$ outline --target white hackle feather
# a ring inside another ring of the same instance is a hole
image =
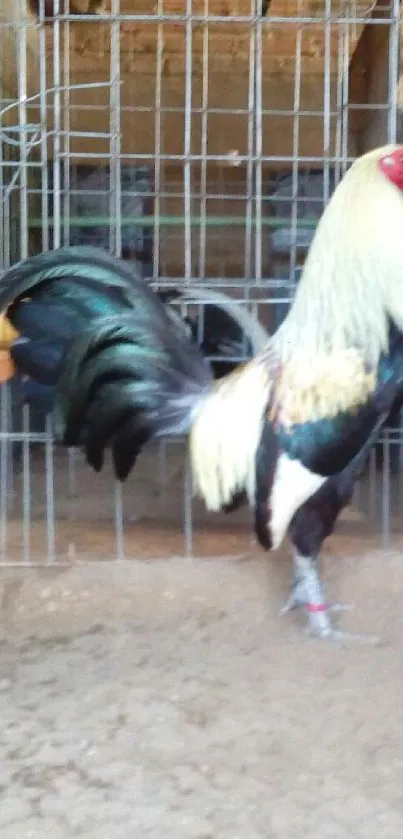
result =
[[[283,363],[288,363],[296,352],[311,365],[320,354],[351,348],[359,350],[368,364],[376,366],[380,356],[388,347],[388,317],[392,318],[399,327],[403,329],[403,249],[401,245],[403,226],[403,199],[400,190],[384,176],[378,166],[380,158],[399,149],[399,145],[389,145],[371,151],[355,161],[335,191],[318,224],[304,267],[292,307],[273,339],[273,344]]]

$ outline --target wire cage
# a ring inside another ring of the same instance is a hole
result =
[[[400,85],[399,0],[158,0],[152,5],[144,0],[5,0],[0,11],[0,193],[1,267],[61,244],[94,243],[133,263],[146,281],[163,290],[198,281],[232,295],[255,312],[270,331],[278,326],[290,304],[313,232],[326,202],[351,161],[366,149],[398,138]],[[0,562],[60,562],[87,556],[103,559],[185,552],[210,554],[239,552],[248,544],[246,512],[224,520],[209,516],[193,500],[183,440],[145,452],[138,470],[123,488],[115,485],[110,470],[98,477],[85,468],[79,452],[62,452],[54,445],[50,420],[22,406],[18,379],[3,377],[0,412]],[[357,490],[354,503],[357,513],[386,542],[397,527],[401,493],[399,465],[402,439],[399,416],[384,435]]]

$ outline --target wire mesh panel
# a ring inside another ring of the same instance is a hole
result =
[[[65,244],[94,243],[133,263],[143,279],[161,290],[196,281],[228,292],[254,311],[270,331],[277,327],[288,310],[319,215],[350,162],[366,149],[396,139],[398,126],[399,56],[399,1],[391,0],[156,0],[155,4],[125,0],[28,0],[9,0],[0,11],[1,68],[0,147],[0,189],[1,265],[4,269],[20,258]],[[185,515],[185,551],[192,552],[190,489],[182,442],[144,454],[144,470],[119,489],[108,472],[101,476],[86,471],[79,453],[61,451],[54,445],[49,417],[22,408],[17,378],[2,386],[0,535],[1,561],[70,559],[78,555],[119,556],[147,553],[147,541],[133,525],[152,509],[154,522],[163,517],[178,529],[164,532],[164,551],[182,552],[181,531]],[[400,476],[392,471],[402,451],[398,417],[374,457],[357,501],[363,515],[378,515],[377,526],[385,539],[391,530],[392,498],[399,499]],[[197,522],[214,530],[217,522],[197,508]],[[101,541],[87,521],[104,522]],[[173,473],[177,482],[177,508],[171,508]],[[203,304],[195,307],[203,336]],[[222,529],[234,534],[236,527],[229,518]]]

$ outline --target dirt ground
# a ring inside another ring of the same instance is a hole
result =
[[[157,839],[362,839],[401,839],[403,832],[403,706],[399,698],[403,688],[403,616],[401,606],[403,568],[401,555],[360,550],[360,544],[345,538],[334,539],[324,571],[332,596],[355,602],[360,609],[342,616],[344,628],[380,633],[385,643],[377,648],[358,643],[340,647],[304,638],[301,615],[277,616],[286,593],[290,568],[285,556],[188,561],[181,559],[76,565],[69,569],[21,569],[1,571],[0,656],[0,834],[3,839],[69,839],[129,839],[148,836]]]
[[[0,568],[0,839],[143,839],[400,839],[403,835],[403,705],[399,698],[403,690],[403,543],[394,551],[382,552],[373,536],[373,520],[352,514],[344,518],[337,535],[327,542],[323,572],[331,598],[356,605],[356,610],[342,614],[339,625],[351,631],[378,633],[385,643],[376,647],[357,642],[342,647],[309,639],[303,633],[303,614],[279,615],[292,575],[288,548],[268,558],[253,545],[247,512],[231,518],[208,518],[196,510],[193,561],[179,556],[182,546],[180,494],[168,469],[167,491],[162,501],[146,472],[126,502],[125,547],[129,562],[105,562],[114,549],[110,486],[79,473],[77,494],[73,499],[61,491],[65,475],[56,474],[58,556],[64,558],[73,543],[76,562],[65,568]],[[43,527],[42,475],[33,489],[30,528],[33,551],[40,552]],[[16,518],[7,525],[10,559],[19,557],[21,525]]]

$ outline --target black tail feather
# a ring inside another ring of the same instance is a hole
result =
[[[135,273],[134,265],[119,260],[102,250],[91,246],[68,246],[35,255],[14,265],[2,275],[0,285],[0,312],[4,310],[18,299],[28,295],[46,284],[48,293],[54,292],[58,296],[60,287],[66,290],[66,285],[87,285],[93,291],[102,289],[102,294],[106,298],[110,295],[112,302],[116,301],[117,293],[121,304],[125,302],[131,304],[132,292],[135,287],[141,287],[143,295],[153,297],[153,293]]]
[[[112,445],[117,477],[127,476],[142,447],[150,437],[168,433],[178,434],[188,430],[194,405],[212,384],[212,372],[197,347],[190,345],[185,335],[174,331],[167,316],[155,322],[134,311],[121,317],[100,318],[92,323],[72,346],[65,359],[57,388],[56,407],[57,430],[65,446],[76,446],[85,438],[85,448],[88,461],[97,472],[102,468],[105,448]]]
[[[90,247],[67,247],[37,255],[14,266],[3,275],[0,284],[0,311],[6,311],[11,322],[22,337],[13,347],[12,354],[19,372],[32,377],[41,386],[55,386],[54,413],[56,436],[69,446],[84,445],[88,460],[96,471],[102,468],[105,448],[111,445],[116,474],[121,478],[126,477],[144,445],[150,438],[188,433],[196,409],[214,384],[211,367],[181,321],[171,315],[166,305],[144,281],[134,273],[133,267],[99,249]],[[226,312],[226,329],[247,338],[253,351],[265,342],[264,331],[254,319],[227,296],[213,292],[214,306]],[[211,295],[205,288],[197,291],[203,301]],[[189,293],[180,291],[178,296],[191,303]]]
[[[126,392],[122,390],[121,385],[107,385],[102,392],[102,398],[91,402],[85,417],[85,422],[89,430],[85,447],[88,462],[96,471],[100,471],[103,461],[103,453],[112,439],[115,441],[115,447],[120,451],[119,441],[122,433],[127,441],[127,448],[129,452],[131,445],[136,446],[136,441],[141,439],[143,435],[146,421],[136,408],[136,401],[129,383]],[[64,441],[67,445],[69,439],[77,440],[81,432],[81,425],[75,429],[76,435],[72,438],[66,437]],[[131,440],[126,439],[129,427],[132,435]]]
[[[139,427],[138,418],[135,416],[121,426],[119,433],[115,438],[112,445],[112,451],[115,474],[119,481],[125,481],[128,476],[134,467],[137,459],[143,448],[150,439],[150,430],[144,426]]]

